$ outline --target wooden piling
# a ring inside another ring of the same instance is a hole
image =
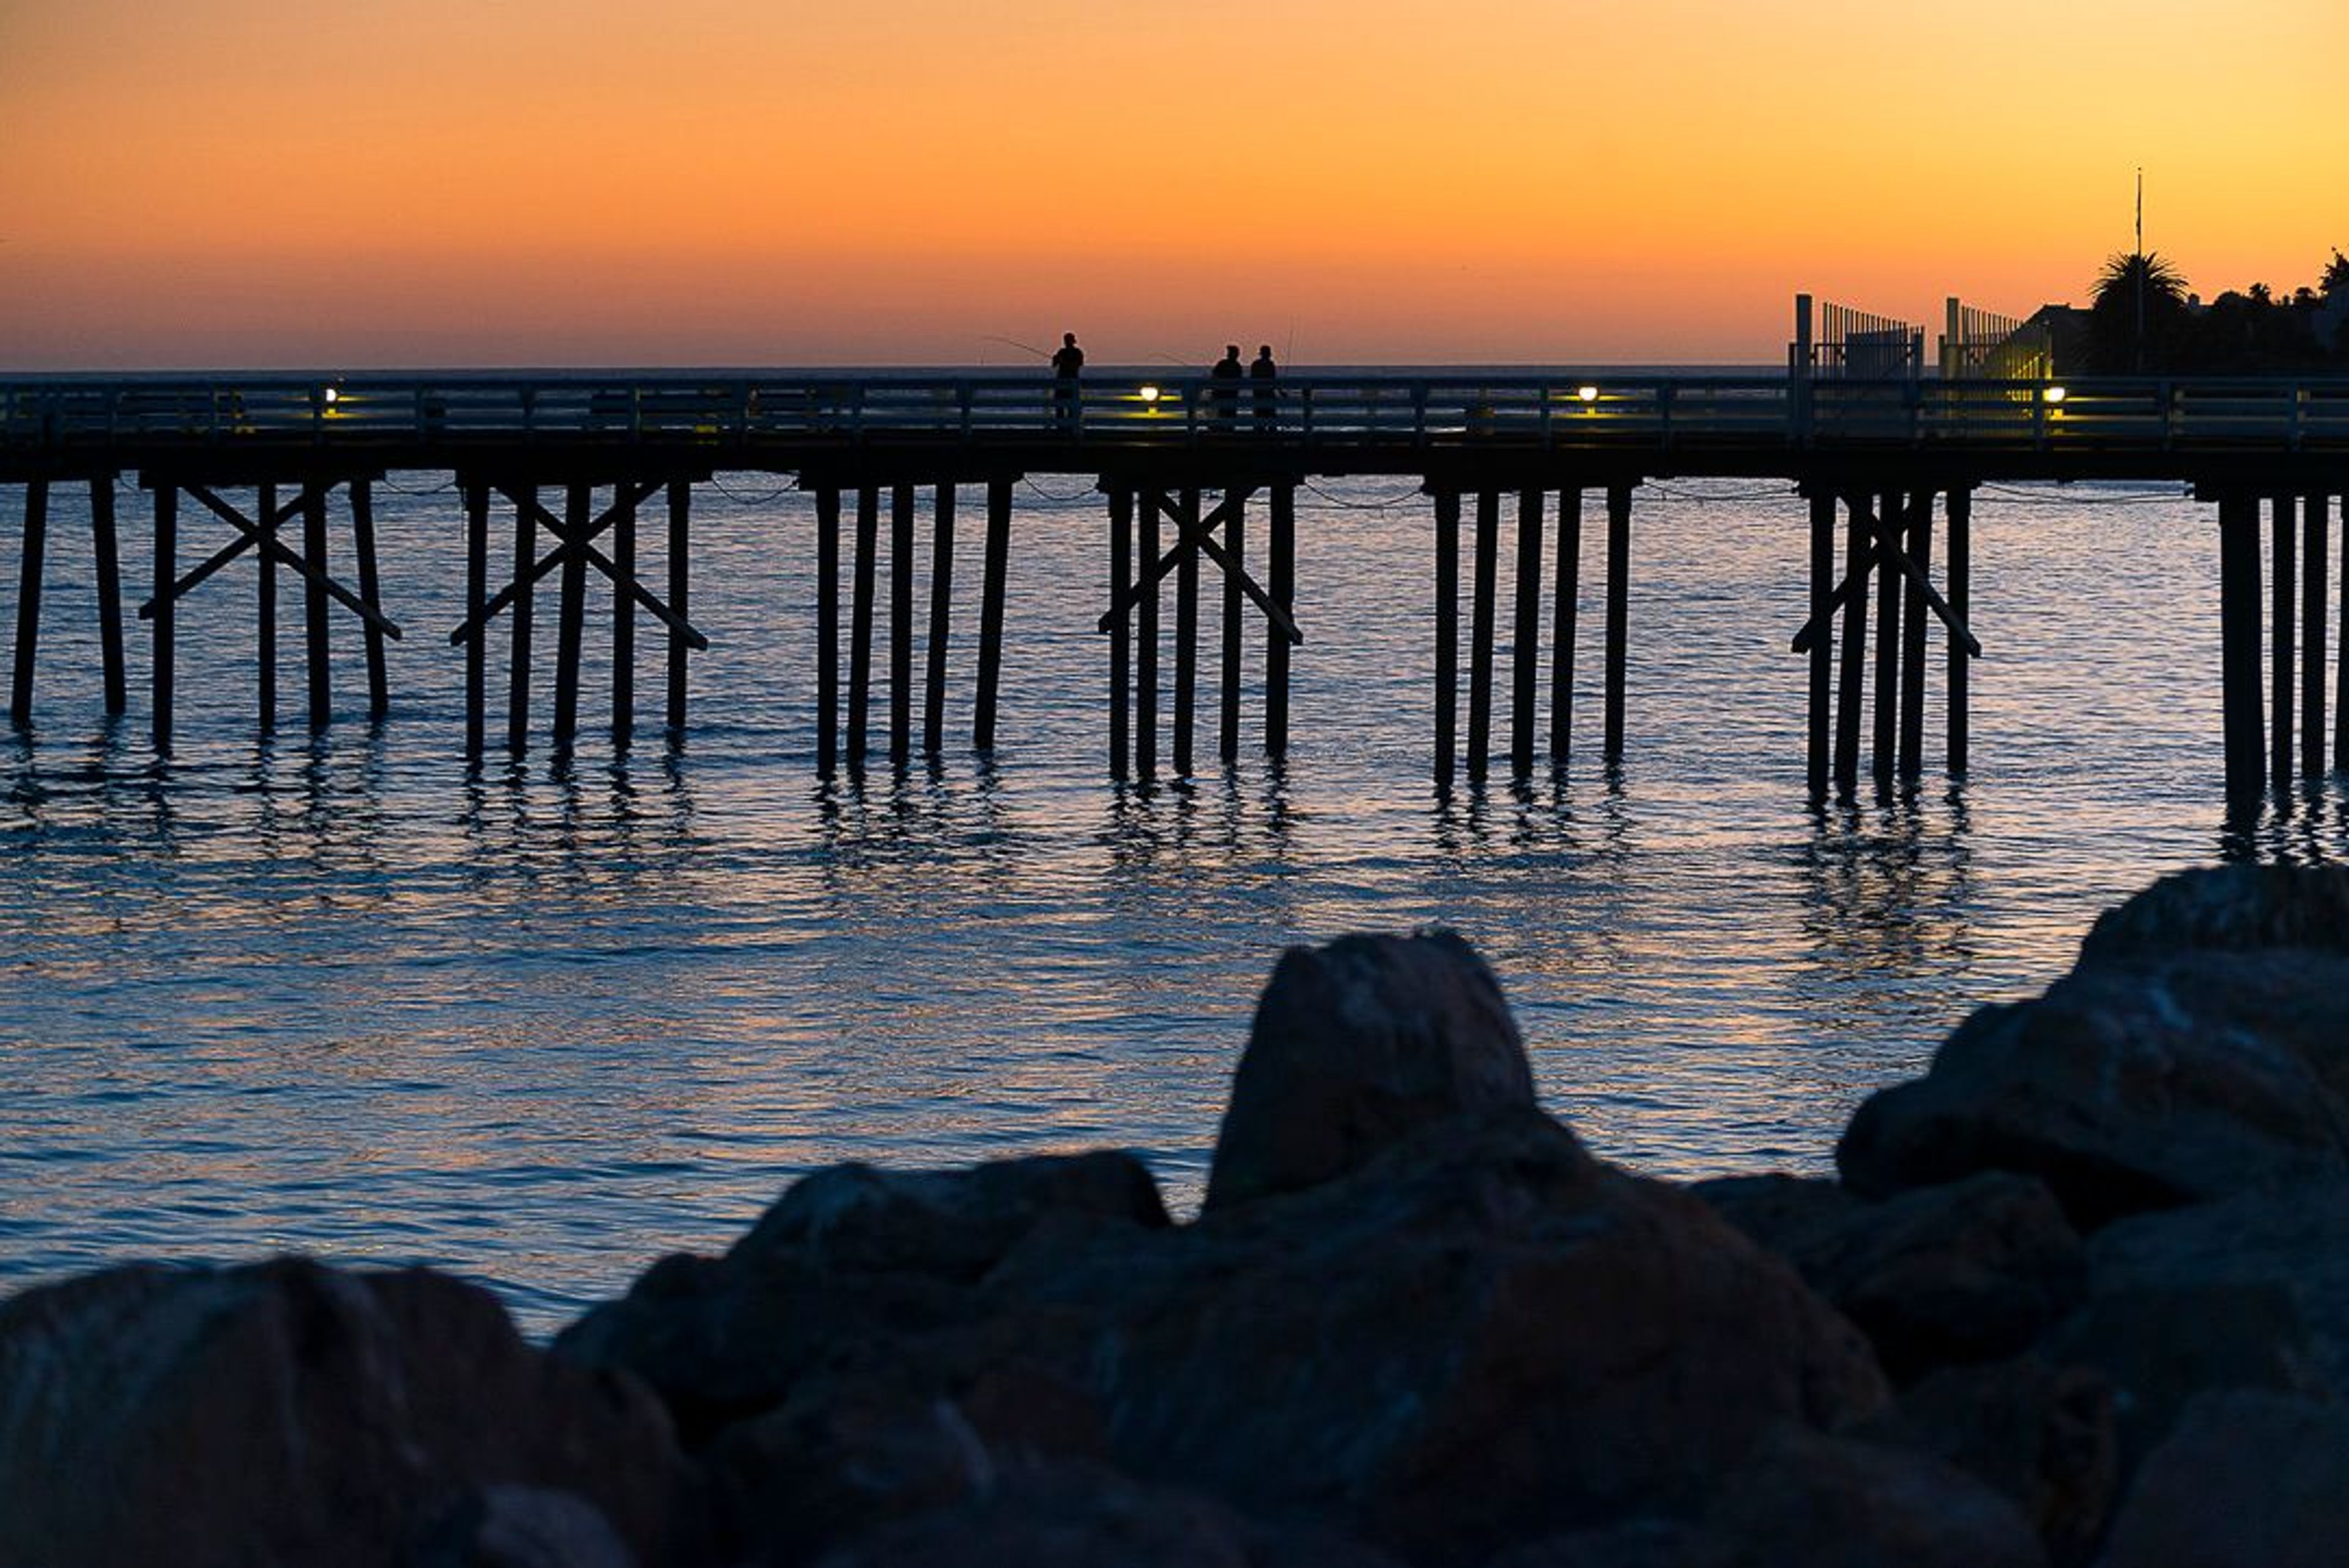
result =
[[[478,761],[483,754],[485,735],[487,562],[489,547],[489,486],[475,480],[462,486],[466,518],[466,624],[475,629],[465,644],[465,700],[466,731],[465,754],[469,760]]]
[[[1456,762],[1458,639],[1459,491],[1447,488],[1437,490],[1434,500],[1435,543],[1435,708],[1434,771],[1438,792],[1448,794],[1453,787]]]
[[[1620,761],[1624,738],[1628,656],[1628,602],[1632,487],[1618,483],[1608,490],[1609,537],[1604,756],[1609,767]]]
[[[2261,684],[2260,518],[2257,495],[2231,490],[2220,495],[2220,556],[2223,725],[2226,785],[2230,797],[2239,801],[2260,795],[2266,785]]]
[[[912,679],[916,491],[912,483],[894,484],[891,498],[891,541],[890,713],[889,752],[892,767],[903,769],[909,759]]]
[[[1971,629],[1971,484],[1952,485],[1946,500],[1947,548],[1947,597],[1954,620]],[[1970,672],[1971,654],[1955,635],[1946,638],[1948,652],[1946,700],[1947,771],[1961,778],[1968,771]]]
[[[2272,541],[2271,550],[2272,597],[2271,614],[2271,778],[2279,791],[2285,789],[2293,776],[2294,748],[2295,655],[2294,616],[2297,609],[2296,560],[2297,523],[2293,499],[2286,494],[2271,497]]]
[[[1116,618],[1110,627],[1110,689],[1111,709],[1110,760],[1112,779],[1122,783],[1130,776],[1132,728],[1132,686],[1131,657],[1133,645],[1133,614]],[[1109,603],[1114,607],[1131,585],[1133,574],[1134,492],[1121,485],[1109,490]]]
[[[999,689],[1002,658],[1012,495],[1012,480],[999,477],[988,481],[987,529],[983,572],[979,650],[974,712],[974,749],[987,753],[995,748]]]
[[[1174,774],[1180,778],[1189,779],[1194,773],[1194,736],[1195,711],[1200,550],[1178,545],[1175,642],[1175,664],[1172,746]],[[1181,494],[1181,510],[1177,519],[1177,536],[1196,529],[1200,519],[1201,494],[1196,488],[1186,488]]]
[[[1295,485],[1283,481],[1270,487],[1268,593],[1285,614],[1293,614],[1295,597]],[[1278,627],[1268,627],[1266,646],[1266,749],[1274,758],[1284,758],[1288,748],[1289,710],[1290,645]]]
[[[1876,570],[1870,499],[1864,493],[1852,493],[1843,498],[1847,514],[1847,575],[1855,584],[1845,602],[1838,674],[1834,769],[1837,797],[1847,801],[1857,793],[1862,710],[1862,679],[1865,669],[1868,607],[1867,579]]]
[[[348,480],[348,495],[352,516],[354,546],[359,577],[361,602],[373,611],[381,609],[379,566],[373,514],[371,480],[362,476]],[[371,620],[363,623],[370,722],[381,723],[388,715],[388,673],[384,631]]]
[[[11,724],[19,728],[30,727],[45,568],[47,524],[49,499],[49,481],[43,477],[27,481],[25,498],[10,715]]]
[[[1491,746],[1490,727],[1493,691],[1496,597],[1498,492],[1487,488],[1477,492],[1472,592],[1472,629],[1467,770],[1472,784],[1481,784],[1488,777]]]
[[[2324,686],[2327,628],[2325,623],[2329,572],[2327,502],[2323,493],[2316,492],[2302,497],[2301,731],[2302,778],[2322,778],[2325,768]]]
[[[1513,775],[1521,780],[1531,774],[1535,751],[1536,702],[1537,683],[1541,582],[1543,561],[1543,491],[1530,488],[1519,492],[1518,500],[1513,642],[1513,695],[1511,722],[1511,756]]]
[[[127,687],[121,608],[121,595],[114,474],[102,472],[90,480],[89,500],[103,675],[105,710],[109,717],[120,717],[127,709]]]
[[[513,576],[514,595],[510,605],[511,638],[507,748],[510,754],[521,757],[527,748],[535,588],[532,573],[536,531],[537,487],[528,485],[511,493],[515,508]]]
[[[168,756],[172,747],[176,607],[172,593],[176,572],[176,524],[179,493],[176,484],[166,480],[153,490],[154,511],[152,655],[150,665],[150,724],[154,747],[159,755]]]
[[[279,527],[275,486],[264,483],[256,488],[254,523],[259,535],[254,552],[256,559],[256,717],[264,733],[274,730],[278,711],[278,565],[270,545]]]
[[[1927,642],[1929,612],[1923,581],[1911,577],[1907,583],[1902,625],[1899,769],[1903,779],[1914,779],[1921,775]],[[1930,568],[1934,492],[1928,490],[1909,495],[1907,551],[1920,571]]]
[[[835,485],[823,485],[816,490],[817,632],[816,667],[817,689],[817,760],[819,778],[829,780],[836,774],[839,742],[839,677],[840,490]]]
[[[1145,783],[1155,779],[1158,717],[1158,632],[1159,590],[1154,581],[1143,593],[1134,610],[1135,640],[1134,766],[1137,777]],[[1159,518],[1166,503],[1163,493],[1151,488],[1141,492],[1137,520],[1136,565],[1144,573],[1150,573],[1159,556]]]
[[[1898,692],[1904,574],[1880,557],[1878,571],[1877,638],[1874,674],[1871,771],[1879,787],[1889,782],[1895,770],[1898,743]],[[1904,552],[1908,521],[1900,495],[1887,491],[1878,500],[1878,545],[1880,552]]]
[[[315,481],[304,485],[301,501],[303,516],[305,562],[311,571],[305,576],[304,614],[307,675],[306,690],[309,724],[314,729],[325,727],[332,721],[331,665],[331,602],[324,583],[328,571],[327,519],[327,485]]]
[[[612,585],[612,679],[610,732],[615,751],[625,751],[631,747],[635,725],[636,601],[628,585],[636,581],[637,571],[637,518],[638,492],[633,480],[624,480],[615,485],[612,521],[612,562],[617,580]]]
[[[1563,771],[1570,758],[1576,647],[1578,632],[1582,511],[1580,486],[1569,485],[1559,492],[1558,499],[1549,751],[1553,771]]]
[[[852,567],[853,575],[848,709],[846,718],[845,759],[851,770],[862,769],[868,752],[868,715],[878,537],[878,489],[867,483],[858,488],[854,557]]]
[[[554,700],[552,740],[558,753],[568,753],[575,743],[584,638],[586,560],[584,546],[592,518],[592,491],[587,484],[574,480],[567,485],[559,597]]]
[[[1227,768],[1238,759],[1239,717],[1243,675],[1244,597],[1239,580],[1246,564],[1246,508],[1243,502],[1232,506],[1224,526],[1224,548],[1229,562],[1223,571],[1219,627],[1221,638],[1219,664],[1220,687],[1218,752],[1220,761]]]
[[[1810,492],[1809,622],[1814,634],[1808,649],[1807,787],[1813,801],[1825,799],[1829,787],[1832,752],[1832,676],[1837,507],[1833,491],[1816,488]]]
[[[682,742],[687,723],[690,647],[684,627],[690,622],[690,480],[674,477],[667,485],[667,560],[668,593],[667,607],[676,618],[667,641],[666,724],[672,745]]]
[[[935,487],[929,614],[926,651],[926,701],[923,744],[924,755],[936,758],[942,749],[948,648],[951,625],[957,497],[956,485],[947,481]]]

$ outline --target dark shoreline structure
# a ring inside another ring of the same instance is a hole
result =
[[[229,1269],[116,1268],[0,1301],[0,1566],[110,1563],[919,1568],[956,1565],[1513,1568],[2337,1564],[2349,1542],[2349,871],[2238,867],[2171,876],[2098,921],[2074,971],[2035,1001],[1983,1008],[1942,1047],[1930,1073],[1865,1103],[1837,1150],[1841,1178],[1743,1177],[1680,1187],[1609,1167],[1537,1109],[1523,1049],[1494,975],[1458,936],[1354,937],[1284,955],[1260,1005],[1196,1221],[1174,1224],[1138,1161],[1109,1151],[906,1175],[845,1164],[802,1179],[722,1258],[670,1256],[541,1350],[526,1346],[485,1290],[430,1272],[348,1272],[291,1257]]]

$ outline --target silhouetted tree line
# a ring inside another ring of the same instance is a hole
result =
[[[2317,284],[2279,297],[2265,283],[2226,292],[2204,306],[2193,304],[2183,275],[2158,253],[2116,254],[2107,261],[2095,282],[2086,346],[2091,369],[2114,373],[2270,374],[2349,367],[2349,258],[2335,249]]]

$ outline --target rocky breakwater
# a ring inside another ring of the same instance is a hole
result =
[[[2335,1563],[2349,1535],[2349,877],[2246,869],[2171,878],[2098,923],[2075,972],[2036,1002],[1987,1009],[1954,1035],[1926,1078],[1872,1099],[1838,1150],[1840,1177],[1744,1177],[1681,1188],[1609,1167],[1537,1109],[1524,1052],[1494,975],[1457,936],[1355,937],[1284,955],[1257,1012],[1197,1220],[1175,1224],[1138,1162],[1107,1151],[907,1175],[846,1164],[802,1180],[722,1257],[668,1257],[542,1351],[523,1345],[482,1292],[425,1274],[350,1274],[289,1260],[222,1271],[118,1270],[0,1303],[0,1564],[157,1563],[941,1568],[981,1564],[1649,1568]]]

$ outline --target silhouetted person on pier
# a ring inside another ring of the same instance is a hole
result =
[[[1248,377],[1255,383],[1254,400],[1255,424],[1259,430],[1270,430],[1276,427],[1276,393],[1271,384],[1277,378],[1278,369],[1269,345],[1260,345],[1257,356],[1248,367]]]
[[[1224,357],[1212,366],[1211,377],[1217,384],[1213,396],[1217,428],[1229,428],[1233,422],[1237,403],[1237,383],[1244,374],[1237,344],[1226,346]]]
[[[1062,427],[1073,429],[1077,420],[1080,376],[1084,360],[1083,351],[1078,346],[1073,332],[1064,333],[1062,346],[1051,357],[1050,363],[1055,378],[1054,400],[1056,419]]]

